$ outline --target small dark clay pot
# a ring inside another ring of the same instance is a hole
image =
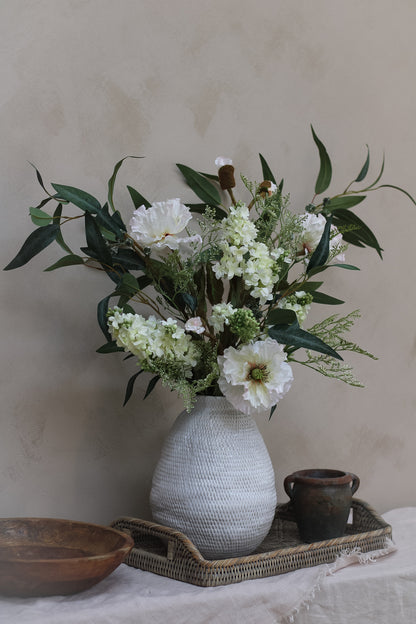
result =
[[[351,506],[352,495],[358,490],[360,479],[352,473],[327,469],[309,469],[295,472],[285,478],[284,487],[293,504],[297,523],[301,539],[305,542],[310,543],[335,538],[344,535]]]

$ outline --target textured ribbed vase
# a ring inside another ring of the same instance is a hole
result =
[[[276,501],[274,470],[264,441],[253,419],[237,410],[223,397],[199,397],[192,413],[182,412],[175,422],[166,440],[154,474],[150,500],[154,520],[162,525],[175,528],[185,533],[206,559],[220,559],[247,555],[254,551],[268,533],[274,516]]]

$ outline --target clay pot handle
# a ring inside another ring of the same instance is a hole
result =
[[[284,480],[284,488],[287,494],[292,501],[293,498],[293,488],[294,476],[292,475],[288,475]]]
[[[353,496],[355,492],[356,492],[360,484],[360,480],[358,476],[353,473],[347,473],[351,476],[352,480],[351,487],[351,492]]]

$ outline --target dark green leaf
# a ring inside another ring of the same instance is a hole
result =
[[[29,210],[32,222],[36,225],[41,227],[47,225],[52,222],[52,217],[45,212],[38,208],[31,207]]]
[[[313,295],[313,301],[316,303],[328,305],[339,305],[345,303],[345,302],[341,300],[325,294],[321,292],[314,292]]]
[[[123,347],[118,347],[115,341],[111,341],[106,343],[96,350],[96,352],[101,354],[105,354],[124,351]]]
[[[347,232],[343,235],[344,239],[353,244],[358,244],[353,242],[354,237],[357,238],[359,242],[376,250],[380,257],[382,257],[382,250],[375,236],[368,226],[358,217],[355,214],[348,210],[340,209],[334,215],[334,224],[339,228],[345,225],[353,225],[355,229],[353,231]],[[350,233],[351,237],[347,237]]]
[[[347,209],[355,206],[362,202],[366,197],[366,195],[344,195],[346,196],[332,198],[326,205],[326,208],[332,212],[340,208]]]
[[[118,249],[117,253],[113,254],[113,264],[122,266],[125,270],[145,270],[145,264],[143,260],[131,249]]]
[[[277,405],[275,405],[271,408],[269,416],[269,419],[270,421],[272,417],[274,412],[276,409]]]
[[[130,398],[132,394],[135,382],[137,378],[143,371],[144,370],[140,370],[132,376],[129,380],[127,384],[124,401],[123,406],[123,407],[126,405]]]
[[[337,267],[342,268],[348,270],[355,270],[359,271],[360,270],[359,267],[357,267],[353,265],[341,263],[336,263],[338,264],[332,264],[329,266],[333,267]]]
[[[54,212],[53,217],[53,222],[59,227],[58,232],[56,237],[56,241],[61,247],[65,251],[69,254],[72,254],[73,252],[65,242],[61,231],[60,222],[62,214],[62,207],[63,209],[62,203],[59,203]]]
[[[54,270],[58,268],[69,266],[84,264],[83,259],[79,256],[74,254],[70,254],[65,256],[52,265],[43,270],[46,271],[50,271]]]
[[[37,178],[38,181],[43,190],[50,196],[50,194],[45,187],[44,183],[43,182],[42,177],[40,173],[36,167],[33,163],[29,162],[30,165],[35,169]]]
[[[97,306],[97,320],[100,327],[102,331],[108,342],[112,342],[111,334],[110,334],[107,322],[107,316],[109,301],[112,295],[109,295],[100,301]]]
[[[147,200],[136,190],[132,187],[131,186],[127,186],[127,188],[129,192],[135,208],[136,209],[143,205],[147,208],[151,206],[151,203]]]
[[[379,174],[375,181],[369,186],[362,190],[366,191],[370,190],[372,188],[378,183],[382,176],[384,171],[385,161],[385,157],[383,153],[383,159],[381,169]]]
[[[124,273],[121,280],[113,294],[116,295],[126,297],[130,300],[140,289],[140,285],[139,287],[138,280],[134,276],[129,273]]]
[[[108,182],[108,203],[113,212],[115,211],[113,200],[114,187],[118,171],[125,160],[129,158],[144,158],[137,156],[126,156],[117,163],[114,168],[113,173]]]
[[[194,313],[197,305],[197,299],[193,296],[188,293],[178,293],[175,298],[175,304],[178,304],[178,307],[181,309],[188,307],[192,314]]]
[[[55,240],[59,227],[55,224],[51,224],[38,228],[32,232],[26,240],[16,256],[5,268],[4,270],[11,270],[23,266]]]
[[[330,264],[312,269],[309,274],[311,276],[318,274],[328,269],[333,267],[337,267],[352,270],[360,270],[359,268],[352,265],[345,264],[341,263],[336,263],[334,264]]]
[[[303,284],[302,284],[300,288],[299,289],[304,291],[308,293],[316,290],[321,286],[322,286],[324,282],[307,282]]]
[[[276,184],[276,182],[275,178],[268,165],[268,164],[264,158],[260,153],[259,156],[261,162],[263,178],[265,180],[271,181],[272,183]]]
[[[355,182],[361,182],[366,176],[368,172],[370,160],[370,154],[369,147],[367,144],[367,157],[365,162],[360,172],[355,180]]]
[[[144,396],[144,399],[148,397],[153,390],[160,378],[160,376],[156,376],[152,378],[149,383]]]
[[[216,187],[212,184],[201,174],[186,166],[178,163],[177,166],[185,178],[186,181],[190,187],[203,202],[208,205],[218,206],[221,202],[220,194]]]
[[[277,308],[269,313],[265,322],[269,325],[291,325],[292,323],[296,322],[297,318],[296,313],[292,310],[288,310]]]
[[[330,242],[330,234],[332,219],[332,217],[329,217],[326,222],[322,236],[318,244],[309,261],[306,273],[308,273],[316,267],[323,266],[326,262],[328,258],[329,254]]]
[[[281,193],[283,191],[284,181],[283,177],[280,182],[278,187]]]
[[[95,214],[101,209],[101,206],[97,199],[88,193],[74,187],[52,183],[52,187],[58,192],[59,199],[63,199],[75,205],[88,213]]]
[[[202,172],[199,172],[201,175],[209,179],[219,182],[219,176],[216,174],[210,174]]]
[[[290,325],[277,325],[269,328],[268,331],[269,335],[279,343],[295,347],[296,349],[303,348],[325,354],[340,360],[343,358],[333,349],[316,336],[304,330],[299,327],[298,321],[296,321]]]
[[[106,204],[97,211],[95,219],[97,224],[104,233],[106,229],[115,234],[118,240],[124,240],[124,235],[125,227],[123,223],[123,228],[120,228],[119,221],[119,217],[116,217],[114,212],[113,216],[109,214],[108,205]]]
[[[112,259],[110,251],[102,235],[94,217],[86,211],[85,216],[85,231],[88,248],[94,252],[95,256],[101,264],[111,267],[112,265]]]
[[[311,127],[314,141],[318,148],[320,159],[320,168],[316,182],[315,187],[315,193],[320,194],[324,192],[329,186],[331,181],[332,175],[332,167],[331,162],[326,149],[323,144],[317,136],[312,126]]]
[[[416,202],[415,200],[408,192],[401,188],[397,186],[388,184],[383,184],[378,187],[379,188],[391,188],[399,191],[403,193],[415,204],[416,204]]]
[[[205,318],[207,312],[206,289],[206,275],[204,266],[201,267],[198,271],[194,273],[194,283],[196,287],[197,296],[197,300],[196,315]]]
[[[200,214],[204,214],[206,209],[207,204],[184,204],[189,207],[191,211]],[[219,220],[224,218],[227,217],[227,213],[221,208],[217,206],[213,207],[215,211],[215,218]]]

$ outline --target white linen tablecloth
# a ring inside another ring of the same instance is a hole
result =
[[[325,565],[299,570],[282,575],[213,588],[202,588],[132,568],[123,564],[105,580],[89,590],[72,596],[39,598],[0,598],[0,624],[265,624],[276,624],[293,621],[299,624],[409,624],[416,621],[416,507],[392,510],[383,516],[393,526],[393,538],[398,548],[372,562],[360,565],[358,555],[352,555],[337,566]]]

